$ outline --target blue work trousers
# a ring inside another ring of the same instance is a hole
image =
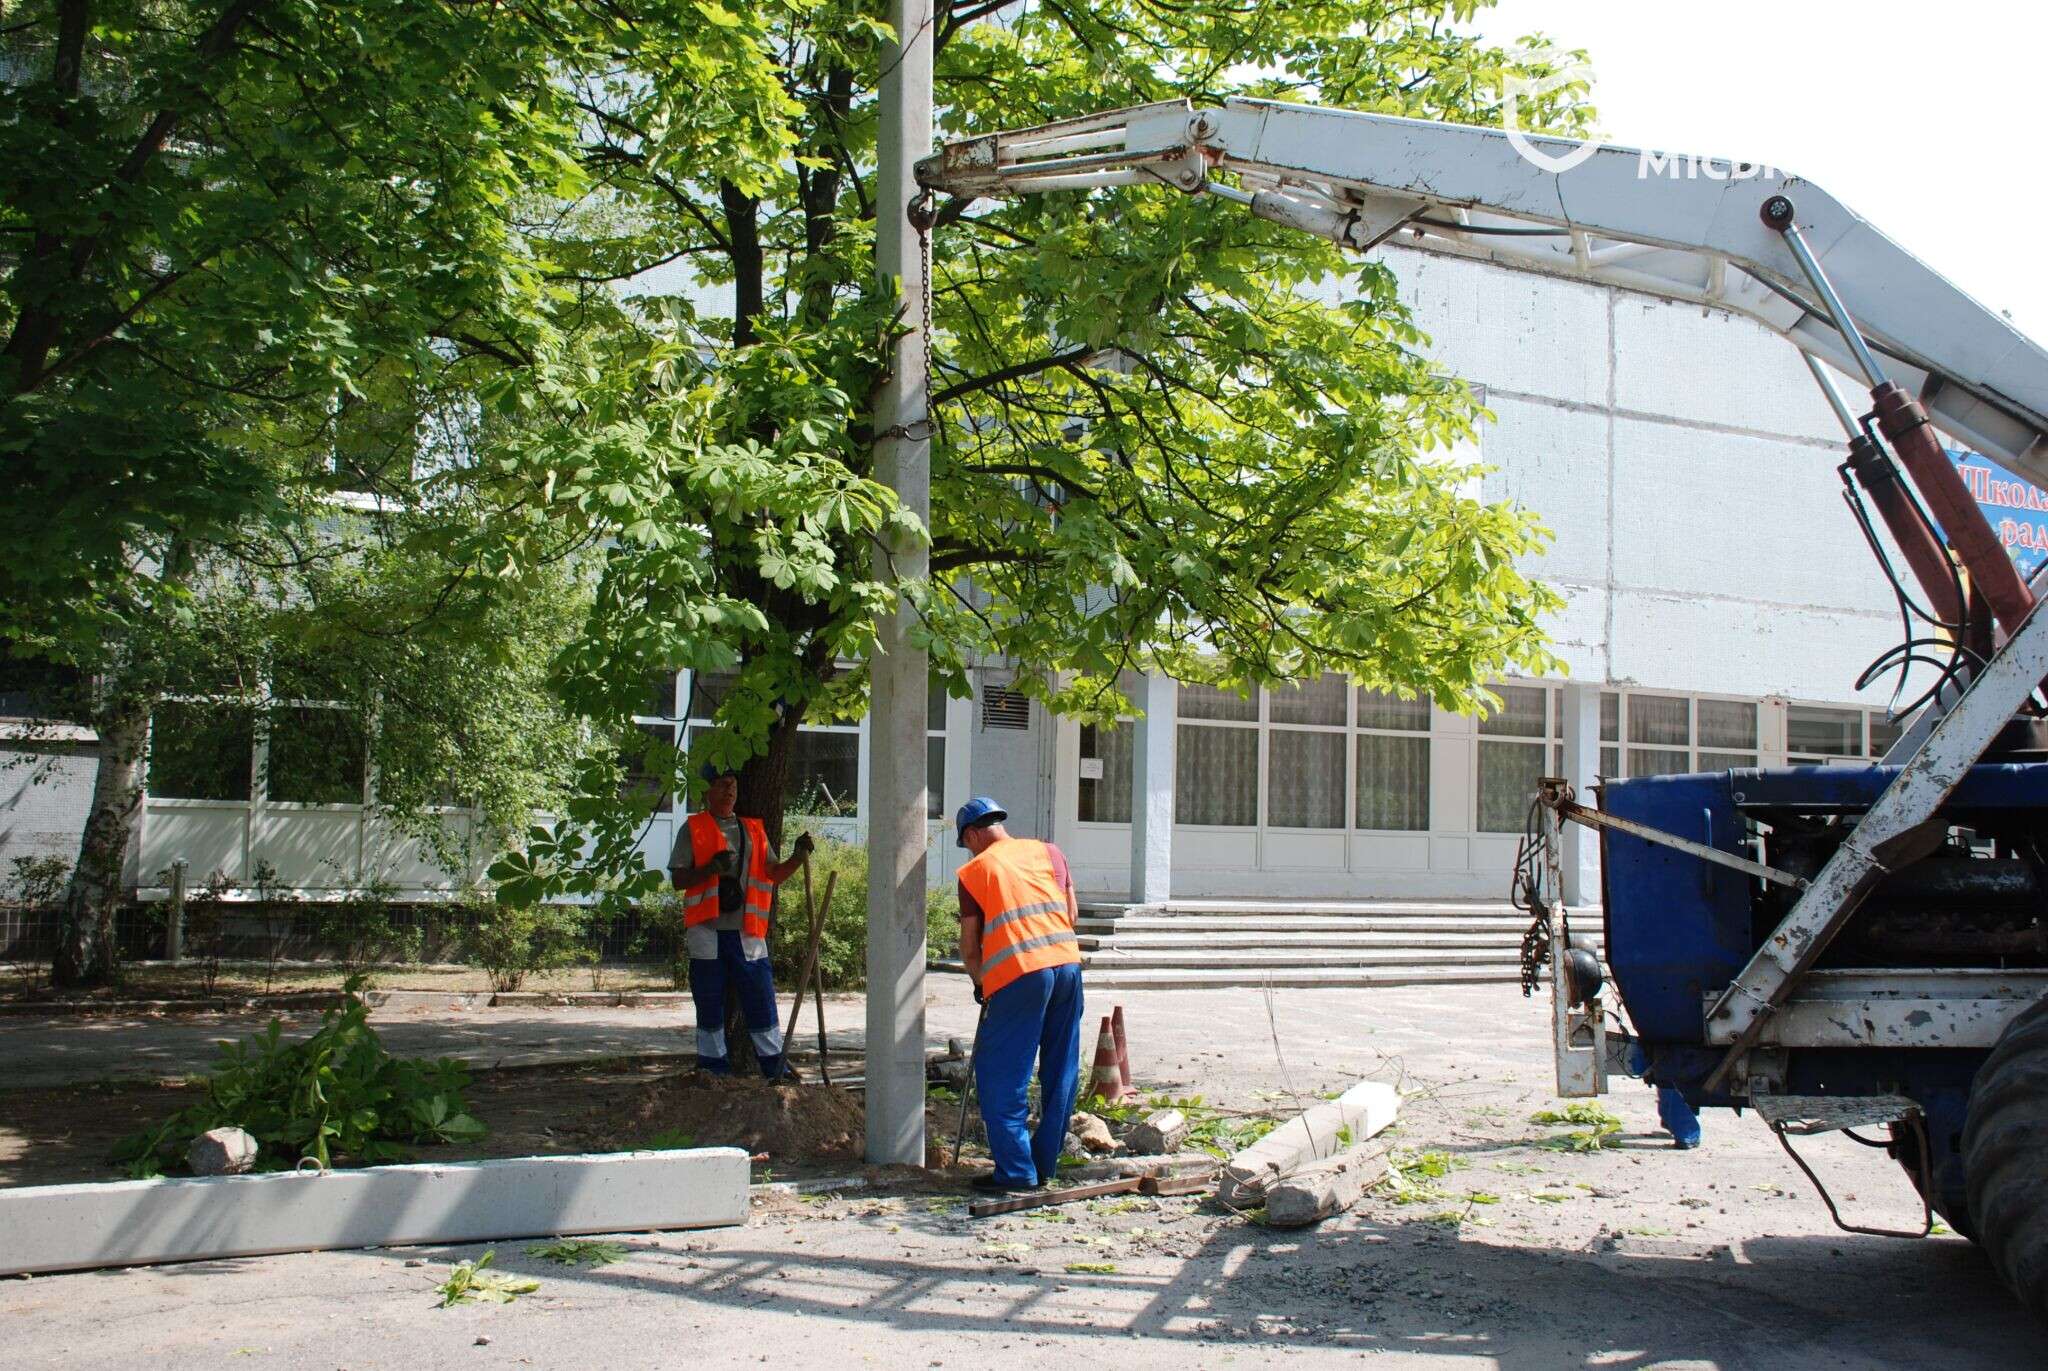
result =
[[[726,1076],[731,1072],[725,1029],[725,991],[729,980],[735,986],[762,1073],[768,1079],[780,1079],[784,1070],[784,1049],[769,961],[766,957],[746,958],[740,932],[736,930],[717,931],[717,956],[708,958],[690,957],[689,980],[696,1013],[696,1045],[699,1070]]]
[[[997,1179],[1021,1185],[1050,1182],[1054,1177],[1078,1091],[1078,1063],[1084,1003],[1080,964],[1071,963],[1027,973],[990,996],[974,1057],[975,1082]],[[1030,1130],[1028,1088],[1035,1060],[1040,1080],[1040,1120],[1035,1131]]]

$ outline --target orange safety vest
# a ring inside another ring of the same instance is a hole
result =
[[[744,882],[742,937],[766,940],[769,934],[769,917],[776,887],[768,872],[768,843],[764,825],[757,818],[739,817],[749,850],[748,871],[735,874]],[[702,867],[718,852],[730,848],[720,824],[707,810],[690,814],[686,826],[691,839],[692,866]],[[718,877],[715,873],[701,883],[687,887],[684,893],[684,924],[686,928],[713,921],[719,916]]]
[[[958,869],[959,883],[982,910],[981,955],[983,993],[990,996],[1029,972],[1081,961],[1075,928],[1070,918],[1065,886],[1057,879],[1047,843],[1015,838],[996,842]]]

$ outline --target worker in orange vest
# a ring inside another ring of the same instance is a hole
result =
[[[1083,998],[1077,930],[1078,908],[1068,863],[1056,845],[1010,836],[1002,824],[1008,813],[991,797],[976,797],[956,814],[958,843],[973,854],[958,872],[962,960],[986,1009],[974,1056],[975,1085],[995,1167],[991,1175],[975,1179],[974,1188],[996,1193],[1032,1189],[1053,1179],[1077,1093]],[[1041,1112],[1036,1131],[1029,1130],[1028,1087],[1035,1059],[1039,1073]]]
[[[684,893],[684,921],[690,985],[696,1012],[696,1046],[699,1069],[718,1075],[731,1074],[725,1030],[725,990],[729,977],[736,988],[763,1077],[774,1080],[784,1075],[784,1050],[768,956],[768,939],[776,887],[798,869],[815,844],[808,833],[798,836],[789,859],[777,861],[761,820],[734,814],[740,788],[736,772],[707,764],[701,773],[709,783],[703,809],[691,814],[676,838],[669,862],[672,885]]]

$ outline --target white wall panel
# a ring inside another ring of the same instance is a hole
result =
[[[1622,420],[1616,423],[1615,581],[1619,586],[1731,596],[1803,607],[1887,611],[1893,601],[1841,495],[1837,455],[1805,444],[1719,434],[1662,423]],[[1682,678],[1654,684],[1698,688]]]
[[[1780,694],[1803,700],[1844,701],[1856,698],[1849,686],[1865,664],[1898,639],[1899,622],[1892,617],[1623,591],[1615,597],[1614,679],[1651,687],[1756,697]],[[1889,684],[1864,692],[1864,701],[1880,705],[1890,694]]]
[[[151,800],[144,828],[144,847],[139,869],[140,884],[156,885],[160,873],[181,858],[188,863],[188,883],[194,887],[203,884],[214,871],[223,872],[231,882],[243,880],[246,869],[245,852],[247,806],[239,803],[210,804],[201,802],[186,802],[173,805]]]
[[[1605,404],[1607,389],[1607,294],[1600,288],[1506,271],[1479,264],[1389,247],[1383,257],[1400,279],[1402,298],[1411,304],[1417,324],[1432,337],[1427,353],[1453,374],[1483,386],[1592,404]]]
[[[1525,560],[1525,568],[1537,577],[1595,581],[1605,579],[1608,556],[1608,418],[1603,414],[1495,395],[1487,400],[1496,420],[1483,431],[1482,459],[1492,469],[1483,480],[1483,497],[1489,501],[1512,501],[1535,513],[1554,535],[1547,552]]]
[[[1615,399],[1619,409],[1818,440],[1831,445],[1842,441],[1841,430],[1795,348],[1751,321],[1721,312],[1668,303],[1625,292],[1616,292],[1614,315]]]

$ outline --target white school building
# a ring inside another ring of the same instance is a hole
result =
[[[1484,721],[1354,689],[1335,677],[1245,699],[1158,678],[1130,683],[1150,719],[1106,729],[1049,717],[1001,663],[976,668],[973,699],[933,698],[928,722],[935,880],[957,862],[946,817],[972,794],[994,794],[1010,808],[1012,831],[1059,842],[1089,898],[1502,899],[1533,778],[1597,753],[1599,774],[1617,776],[1874,757],[1887,745],[1889,682],[1855,693],[1856,675],[1902,633],[1893,600],[1840,496],[1841,432],[1795,351],[1747,320],[1629,292],[1400,249],[1386,250],[1440,362],[1478,388],[1494,417],[1479,440],[1486,498],[1516,500],[1541,515],[1556,541],[1530,569],[1569,600],[1551,628],[1569,677],[1500,683],[1505,710]],[[381,876],[425,895],[451,878],[378,824],[364,784],[325,765],[317,710],[284,711],[225,768],[154,769],[131,858],[131,881],[147,892],[174,860],[244,883],[266,861],[285,883],[320,891]],[[0,770],[0,859],[32,851],[74,855],[92,768],[88,737],[36,767]],[[869,753],[864,726],[806,728],[794,790],[821,819],[800,824],[858,837]],[[680,741],[705,720],[720,683],[683,674],[651,691],[642,727]],[[1974,470],[1970,480],[2017,552],[2044,545],[2040,494]],[[668,801],[643,838],[650,864],[664,865],[681,809]]]

